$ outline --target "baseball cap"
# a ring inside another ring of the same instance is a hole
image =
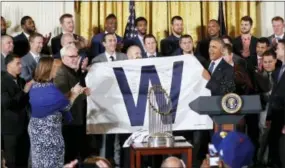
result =
[[[251,164],[254,154],[254,147],[251,141],[248,136],[242,133],[234,131],[230,132],[219,132],[213,135],[212,142],[217,150],[220,157],[223,162],[232,168],[242,168],[243,166],[247,166]]]

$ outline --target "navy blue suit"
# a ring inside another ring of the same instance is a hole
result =
[[[30,48],[28,39],[27,38],[23,32],[22,33],[14,37],[13,42],[14,40],[14,53],[17,55],[21,56],[21,57],[25,55],[29,52]]]
[[[170,56],[173,53],[179,48],[180,48],[179,44],[179,40],[180,38],[175,37],[177,36],[171,35],[170,36],[162,40],[161,40],[160,44],[161,42],[161,51],[162,55],[166,56]]]
[[[91,41],[91,52],[92,58],[93,58],[102,53],[105,52],[105,48],[102,43],[103,39],[105,33],[103,32],[104,33],[100,33],[96,35],[94,35]],[[121,43],[123,41],[122,37],[121,37],[116,34],[117,39],[117,43]]]
[[[127,50],[130,46],[134,45],[137,45],[141,50],[142,51],[142,55],[145,55],[144,47],[139,38],[140,37],[135,37],[135,38],[124,40],[124,46],[122,52],[125,52],[125,54]]]

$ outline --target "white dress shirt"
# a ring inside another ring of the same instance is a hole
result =
[[[214,65],[214,67],[212,73],[213,74],[216,68],[219,64],[223,58],[221,57],[217,59],[218,60],[212,61],[211,60],[210,66],[212,62],[216,63]]]
[[[115,61],[116,59],[116,52],[115,52],[111,55],[107,52],[105,52],[106,57],[108,61],[108,62],[112,62],[112,59],[109,57],[113,56]]]
[[[147,57],[153,56],[157,57],[157,53],[156,52],[152,54],[148,53],[147,52]]]
[[[24,32],[23,32],[27,39],[29,40],[30,35]]]
[[[283,39],[284,35],[284,33],[280,36],[274,35],[275,38],[278,38]]]
[[[36,54],[30,51],[31,54],[36,62],[37,64],[39,60],[40,59],[40,55],[38,54]]]

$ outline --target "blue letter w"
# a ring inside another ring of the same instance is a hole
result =
[[[150,80],[152,85],[161,85],[162,87],[158,74],[154,65],[148,66],[142,66],[141,71],[141,76],[139,86],[139,94],[137,104],[135,106],[135,102],[124,71],[123,68],[113,68],[120,90],[123,96],[124,101],[130,120],[131,126],[143,126],[144,122],[146,107],[148,93],[149,85]],[[183,60],[178,62],[174,62],[173,67],[172,80],[171,85],[170,96],[172,103],[172,110],[173,118],[175,119],[178,101],[179,99],[181,84],[182,78],[183,64]]]

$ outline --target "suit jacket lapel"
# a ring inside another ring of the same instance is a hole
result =
[[[220,79],[222,77],[222,73],[221,73],[224,61],[223,59],[222,59],[215,69],[213,74],[210,76],[217,78],[215,79]]]

